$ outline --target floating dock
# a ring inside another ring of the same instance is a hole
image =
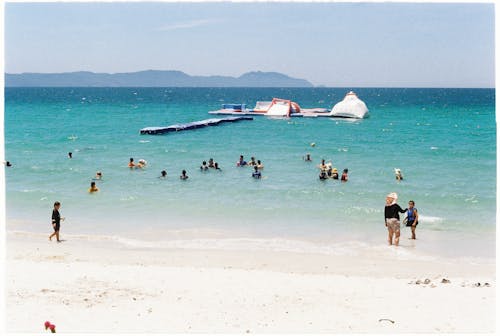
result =
[[[222,123],[235,122],[243,120],[253,120],[253,117],[245,116],[237,116],[239,117],[215,118],[208,119],[182,124],[176,124],[164,127],[147,127],[140,130],[140,134],[151,134],[149,135],[162,134],[172,132],[176,132],[180,131],[189,130],[211,126],[216,126],[222,124]]]

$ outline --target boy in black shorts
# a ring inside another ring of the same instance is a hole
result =
[[[49,237],[50,242],[52,238],[52,237],[56,235],[57,242],[60,242],[59,235],[60,225],[60,221],[66,219],[63,217],[61,217],[59,212],[60,206],[60,202],[56,201],[54,204],[54,208],[52,214],[52,225],[54,229],[54,233],[52,233]]]

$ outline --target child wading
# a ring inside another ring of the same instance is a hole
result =
[[[416,235],[415,233],[416,227],[418,224],[418,212],[416,208],[413,208],[415,204],[413,200],[409,200],[408,207],[406,215],[407,215],[407,222],[406,226],[411,228],[412,235],[411,239],[416,239]]]

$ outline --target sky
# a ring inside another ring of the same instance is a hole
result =
[[[82,71],[113,73],[146,70],[179,70],[191,75],[223,75],[236,77],[250,71],[273,71],[308,80],[315,85],[334,87],[495,87],[495,9],[492,3],[232,3],[68,3],[57,2],[53,3],[7,3],[5,7],[4,28],[5,73],[37,72],[44,73]]]

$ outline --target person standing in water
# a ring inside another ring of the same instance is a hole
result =
[[[325,171],[326,173],[327,167],[324,159],[322,159],[321,164],[317,167],[321,170],[319,171]]]
[[[57,242],[60,242],[59,234],[60,226],[60,220],[64,221],[65,219],[66,218],[60,216],[59,210],[61,205],[57,200],[54,204],[54,208],[52,214],[52,224],[54,231],[49,237],[50,242],[52,239],[52,237],[56,236]]]
[[[328,179],[328,176],[326,172],[327,171],[321,170],[319,175],[319,179],[321,180],[325,180]]]
[[[88,191],[90,193],[98,192],[99,190],[94,181],[92,181],[90,185],[90,189],[89,187]]]
[[[408,207],[406,212],[407,218],[407,222],[406,226],[411,227],[412,236],[411,239],[416,239],[416,235],[415,233],[416,227],[418,224],[418,217],[419,217],[417,209],[414,206],[415,204],[413,200],[409,200]]]
[[[142,159],[141,158],[138,162],[138,164],[134,167],[142,169],[143,167],[144,169],[147,163],[146,160]]]
[[[403,176],[401,170],[402,169],[396,168],[394,169],[395,173],[395,176],[397,181],[401,181],[403,180]]]
[[[182,172],[180,176],[180,179],[183,180],[187,180],[188,178],[186,170],[182,170]]]
[[[342,174],[341,177],[341,181],[343,182],[347,182],[348,180],[348,169],[346,169],[348,168],[344,169]]]
[[[206,161],[203,161],[201,167],[200,165],[200,170],[203,171],[207,171],[209,168],[207,165]]]
[[[240,155],[239,161],[235,164],[239,167],[246,166],[247,164],[248,163],[244,160],[244,156],[242,155]]]
[[[339,177],[337,168],[334,167],[332,170],[332,174],[331,178],[337,180],[339,179]]]
[[[393,237],[394,239],[394,245],[399,246],[400,230],[400,220],[399,213],[403,213],[408,209],[403,209],[397,204],[397,200],[398,196],[394,191],[386,196],[386,202],[384,214],[385,214],[385,225],[388,230],[388,241],[389,245],[393,245]]]
[[[256,165],[255,167],[254,165],[254,172],[252,173],[252,177],[256,179],[261,179],[261,173]]]

